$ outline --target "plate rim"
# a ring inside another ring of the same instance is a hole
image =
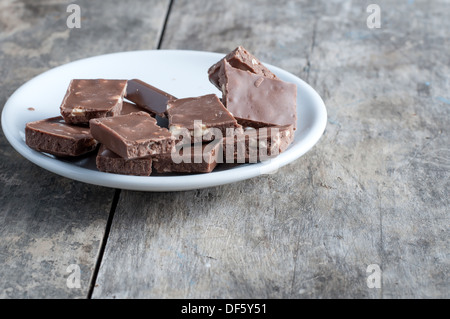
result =
[[[275,73],[292,77],[301,84],[301,89],[307,91],[314,102],[314,113],[318,118],[312,127],[308,137],[271,160],[252,164],[243,164],[231,169],[234,174],[227,174],[230,170],[219,171],[206,174],[194,174],[170,176],[137,176],[123,175],[94,171],[102,177],[98,181],[88,177],[92,170],[55,159],[29,148],[22,139],[17,140],[15,134],[8,129],[7,118],[13,101],[20,93],[51,72],[56,72],[60,69],[65,67],[90,60],[99,59],[109,56],[129,54],[195,54],[216,55],[218,60],[224,57],[225,53],[189,50],[136,50],[104,54],[75,60],[47,70],[28,80],[15,90],[11,96],[7,99],[2,111],[1,122],[3,132],[10,145],[22,156],[36,165],[58,175],[81,182],[105,187],[141,191],[159,192],[174,191],[184,191],[218,186],[245,180],[265,174],[269,174],[301,157],[311,149],[322,137],[327,124],[327,112],[325,104],[321,97],[309,84],[292,73],[268,63],[261,62]],[[58,165],[52,166],[58,160]]]

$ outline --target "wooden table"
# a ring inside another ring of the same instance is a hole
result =
[[[0,138],[0,298],[449,298],[449,219],[450,141],[449,137],[450,81],[449,1],[379,1],[381,28],[370,28],[374,12],[365,11],[372,1],[277,1],[199,0],[77,1],[81,9],[81,28],[67,28],[68,2],[60,0],[30,1],[9,0],[0,2],[0,106],[23,83],[46,70],[82,58],[113,52],[149,49],[185,49],[227,53],[240,44],[264,61],[282,68],[307,81],[324,99],[328,112],[327,129],[319,143],[303,157],[273,174],[215,188],[175,193],[151,193],[109,189],[76,182],[43,170],[22,157],[9,145],[2,131]]]

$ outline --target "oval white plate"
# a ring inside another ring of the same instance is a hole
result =
[[[71,78],[104,78],[127,79],[138,78],[180,98],[198,96],[211,93],[221,94],[208,80],[207,69],[222,58],[224,54],[206,52],[173,50],[138,51],[109,54],[76,61],[50,70],[34,78],[20,87],[8,100],[2,112],[2,126],[5,136],[13,147],[27,159],[41,167],[62,176],[87,183],[116,188],[145,191],[181,191],[215,186],[234,182],[273,172],[277,169],[297,159],[313,147],[323,134],[327,119],[326,108],[320,96],[307,84],[297,77],[279,68],[266,64],[281,80],[295,83],[298,88],[297,110],[299,118],[294,142],[286,151],[270,161],[253,164],[246,164],[223,170],[214,171],[208,174],[139,177],[98,172],[95,166],[95,154],[73,160],[61,160],[30,149],[25,143],[25,123],[59,115],[59,107]]]

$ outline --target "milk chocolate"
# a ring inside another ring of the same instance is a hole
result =
[[[151,157],[140,158],[134,159],[125,159],[116,154],[108,149],[105,145],[102,144],[99,149],[96,159],[96,164],[99,171],[105,172],[125,175],[144,176],[149,176],[152,171],[152,161]]]
[[[221,136],[225,136],[227,128],[235,128],[240,127],[236,120],[224,106],[215,94],[210,94],[204,96],[192,98],[187,98],[169,101],[167,110],[169,122],[169,129],[174,135],[178,135],[182,130],[187,129],[194,138],[194,142],[214,140],[215,137],[213,128],[220,130]]]
[[[122,108],[120,116],[121,115],[126,115],[132,113],[140,112],[144,111],[146,111],[134,104],[126,101],[123,101],[123,105]]]
[[[67,123],[76,124],[88,124],[90,119],[107,117],[119,115],[121,111],[123,100],[126,90],[127,80],[91,79],[87,80],[73,79],[70,83],[60,107],[61,114]]]
[[[222,153],[221,143],[222,145],[222,138],[209,143],[202,144],[182,145],[178,145],[169,153],[159,154],[153,157],[153,169],[159,173],[209,173],[214,170],[218,162],[218,156],[223,154]]]
[[[226,163],[255,163],[261,161],[270,159],[277,156],[281,153],[285,151],[294,139],[294,131],[292,125],[286,125],[282,126],[278,126],[259,128],[260,129],[249,128],[245,129],[243,133],[225,137],[223,144],[223,156]]]
[[[171,134],[167,129],[159,127],[156,123],[156,119],[152,118],[147,112],[138,112],[126,115],[122,115],[114,117],[98,119],[91,119],[90,124],[91,132],[95,139],[102,143],[109,149],[118,155],[126,159],[131,159],[149,156],[170,151],[175,142]]]
[[[137,112],[141,112],[143,111],[148,113],[151,114],[149,111],[137,106],[138,105],[125,101],[124,100],[121,115],[124,115]],[[168,128],[168,121],[167,117],[161,117],[158,115],[156,115],[155,118],[157,121],[158,126],[166,128]]]
[[[223,61],[227,61],[232,67],[245,71],[248,71],[255,74],[260,75],[266,78],[273,79],[277,79],[276,75],[274,74],[258,60],[255,56],[250,53],[245,49],[240,46],[228,54],[221,60],[209,68],[208,73],[209,78],[210,82],[216,86],[220,90],[222,90],[223,66]]]
[[[25,140],[27,145],[31,148],[38,151],[48,153],[57,156],[66,157],[79,156],[90,152],[96,149],[97,145],[97,141],[91,135],[89,128],[68,124],[64,120],[61,116],[55,117],[27,123],[25,129]]]
[[[222,61],[224,73],[223,76],[223,101],[226,107],[243,127],[252,127],[256,128],[279,125],[292,125],[296,130],[297,114],[296,108],[297,98],[297,88],[295,84],[275,79],[271,79],[232,67],[226,60]]]
[[[127,99],[133,102],[138,106],[149,112],[153,115],[158,115],[162,117],[166,117],[167,103],[170,99],[176,99],[176,97],[153,86],[138,79],[128,80],[128,83],[126,97]]]

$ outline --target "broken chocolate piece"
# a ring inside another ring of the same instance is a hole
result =
[[[238,133],[232,136],[227,135],[224,139],[223,146],[223,156],[225,160],[225,163],[255,163],[261,161],[270,159],[277,156],[286,150],[289,145],[293,142],[294,136],[293,125],[285,125],[283,126],[264,127],[258,129],[250,128],[246,128],[243,133]]]
[[[126,98],[145,110],[149,112],[153,115],[158,115],[162,117],[166,117],[167,102],[172,99],[177,99],[174,96],[140,80],[136,79],[128,80],[128,85],[127,89]]]
[[[147,157],[134,159],[125,159],[111,151],[102,144],[99,149],[96,159],[96,164],[99,171],[118,174],[140,176],[149,176],[152,171],[152,161],[151,157]]]
[[[45,152],[53,155],[62,157],[79,156],[90,152],[96,149],[97,145],[97,141],[91,135],[89,128],[72,125],[65,122],[61,116],[51,118],[27,123],[25,129],[26,144],[31,148],[41,152]]]
[[[88,124],[90,119],[107,117],[119,115],[121,111],[123,100],[126,90],[127,80],[117,80],[99,79],[87,80],[74,79],[70,83],[60,107],[61,114],[67,123],[76,124]]]
[[[139,107],[135,104],[125,101],[124,100],[121,115],[124,115],[132,113],[141,112],[146,112],[150,114],[150,112],[149,111]],[[155,118],[157,121],[158,126],[166,128],[168,128],[168,119],[165,117],[161,117],[158,115],[156,115]]]
[[[215,94],[211,94],[194,98],[188,98],[169,101],[167,110],[169,122],[169,129],[175,136],[179,135],[181,131],[187,129],[194,138],[194,142],[203,141],[209,141],[218,137],[213,133],[220,131],[221,137],[225,135],[227,128],[235,128],[239,126],[235,119],[224,106]]]
[[[294,84],[275,79],[271,79],[234,68],[226,61],[222,61],[224,73],[223,76],[223,102],[228,109],[242,126],[255,128],[278,125],[287,125],[291,124],[296,130],[297,114],[296,106],[297,102],[297,86]]]
[[[222,82],[221,78],[224,71],[222,61],[226,61],[233,67],[244,71],[248,71],[255,74],[260,75],[266,78],[277,79],[276,75],[274,74],[258,60],[255,56],[250,53],[245,49],[240,46],[228,54],[221,60],[209,68],[208,73],[210,82],[216,86],[220,90],[222,90]]]
[[[175,142],[171,134],[167,129],[159,127],[156,123],[156,119],[152,118],[148,113],[142,112],[128,114],[109,118],[93,119],[90,122],[91,133],[95,138],[109,149],[118,155],[126,159],[130,159],[144,157],[170,151]]]
[[[123,105],[122,108],[120,116],[121,115],[126,115],[132,113],[140,112],[144,111],[146,110],[144,110],[132,103],[126,102],[128,101],[123,101]]]
[[[156,172],[161,173],[210,173],[222,159],[218,160],[218,156],[222,156],[222,148],[221,150],[222,139],[216,140],[208,144],[178,145],[169,153],[159,154],[153,157],[153,167]]]

